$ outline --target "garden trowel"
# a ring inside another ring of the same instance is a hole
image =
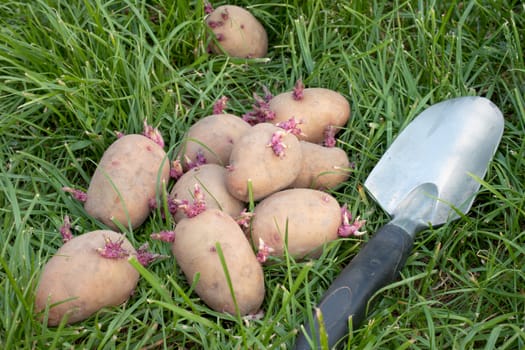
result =
[[[501,112],[491,101],[482,97],[459,97],[432,105],[415,118],[394,141],[369,175],[364,184],[368,193],[392,219],[374,234],[327,290],[315,311],[312,324],[306,326],[300,333],[295,346],[295,350],[316,348],[331,347],[348,333],[350,322],[355,329],[364,320],[369,300],[377,291],[391,282],[397,277],[411,250],[415,234],[425,228],[438,226],[455,219],[469,211],[480,185],[479,180],[484,177],[489,163],[497,148],[503,133],[504,120]]]

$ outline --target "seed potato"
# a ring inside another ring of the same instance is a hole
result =
[[[35,296],[35,312],[42,312],[49,304],[48,325],[55,326],[59,324],[63,317],[67,315],[67,324],[82,321],[104,307],[117,306],[125,302],[131,295],[139,280],[139,274],[128,262],[128,258],[112,259],[102,257],[96,250],[104,247],[107,238],[114,242],[123,239],[122,247],[132,255],[137,253],[130,243],[122,234],[113,231],[105,230],[97,230],[76,237],[66,242],[46,264],[43,269]]]
[[[279,257],[284,255],[286,242],[289,254],[297,258],[311,257],[315,258],[321,254],[323,245],[338,238],[338,229],[342,222],[340,206],[334,197],[322,191],[311,189],[296,188],[279,191],[269,196],[256,205],[252,222],[251,233],[252,242],[256,244],[261,240],[274,251],[269,254]]]
[[[207,209],[215,208],[221,210],[234,217],[240,214],[245,206],[245,203],[232,196],[227,189],[225,181],[227,169],[217,164],[205,164],[191,169],[179,178],[173,187],[170,193],[171,197],[180,200],[187,200],[192,202],[195,184],[198,184],[202,190]],[[178,211],[175,215],[175,221],[178,222],[187,216],[182,211]]]
[[[298,175],[301,167],[302,155],[300,144],[296,136],[270,123],[261,123],[251,127],[249,131],[241,137],[232,150],[230,158],[229,170],[226,176],[226,185],[229,191],[234,197],[247,202],[249,199],[248,182],[252,182],[252,191],[254,200],[259,200],[272,193],[287,187],[293,182]],[[282,135],[283,155],[277,155],[271,145],[276,134]]]
[[[232,148],[237,141],[251,126],[241,118],[231,114],[214,114],[205,117],[199,120],[190,127],[185,138],[186,139],[184,153],[187,161],[197,163],[199,154],[205,159],[206,163],[218,164],[224,166],[228,164]]]
[[[209,209],[194,217],[181,220],[175,228],[175,240],[172,246],[172,251],[183,273],[191,284],[198,273],[200,276],[195,288],[196,292],[209,307],[217,311],[236,314],[235,304],[231,294],[227,279],[216,248],[218,242],[222,250],[235,295],[240,314],[245,315],[258,312],[263,301],[265,292],[263,271],[244,233],[236,222],[228,215],[218,209]]]
[[[112,221],[115,220],[127,228],[129,219],[132,228],[137,228],[145,221],[151,210],[149,202],[156,194],[159,183],[168,182],[169,178],[170,165],[163,148],[150,139],[142,135],[130,134],[120,138],[110,145],[103,155],[92,177],[87,193],[87,199],[84,205],[86,212],[93,217],[99,220],[113,230],[118,230],[118,226]]]
[[[229,56],[243,58],[259,58],[263,57],[267,54],[268,46],[268,40],[266,31],[262,24],[247,10],[241,7],[232,5],[224,5],[216,8],[206,19],[206,23],[215,36],[215,42],[210,43],[210,49],[213,53],[218,54],[225,53]]]
[[[299,97],[295,97],[294,92],[284,92],[273,97],[269,102],[269,109],[275,113],[274,123],[284,122],[293,117],[302,122],[299,126],[304,135],[298,135],[299,139],[315,143],[321,143],[324,139],[325,135],[325,131],[328,126],[334,126],[336,132],[338,127],[344,126],[350,117],[350,106],[346,98],[337,92],[326,88],[305,88]]]
[[[325,147],[321,145],[305,141],[300,141],[303,157],[301,171],[290,187],[297,188],[333,189],[348,179],[350,170],[350,163],[346,152],[340,148],[336,147]]]

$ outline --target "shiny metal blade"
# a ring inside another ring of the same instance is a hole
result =
[[[439,225],[458,217],[458,212],[467,213],[480,186],[476,178],[484,178],[488,165],[495,152],[503,133],[504,121],[501,111],[488,99],[481,97],[460,97],[435,104],[426,109],[409,124],[394,141],[367,178],[364,185],[369,193],[387,213],[395,217],[396,209],[415,188],[426,183],[434,184],[437,189],[437,202],[432,210],[429,222],[433,225]],[[403,207],[405,217],[410,215],[410,210],[404,202]],[[413,210],[418,211],[418,204],[414,202]]]

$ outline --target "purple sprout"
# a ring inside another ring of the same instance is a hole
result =
[[[229,19],[229,13],[228,8],[224,8],[223,12],[221,14],[221,18],[225,21]]]
[[[163,148],[165,144],[162,136],[159,130],[149,125],[148,125],[146,120],[144,120],[144,124],[143,122],[144,128],[142,134],[143,135],[153,141],[161,147]]]
[[[167,201],[167,207],[168,211],[171,215],[175,215],[177,211],[178,206],[174,199],[170,196],[168,196]],[[158,202],[156,198],[152,198],[148,201],[148,205],[151,210],[154,210],[159,208]],[[160,213],[162,219],[166,218],[164,210],[161,210]]]
[[[204,5],[204,10],[205,14],[211,14],[214,10],[214,9],[211,3],[210,2],[206,2]]]
[[[170,197],[168,197],[167,201],[168,209],[169,213],[174,216],[176,213],[178,209],[178,206],[177,202],[174,198]]]
[[[148,207],[151,209],[149,210],[154,210],[158,208],[157,199],[155,198],[150,198],[148,201]]]
[[[106,236],[105,239],[105,244],[103,248],[98,248],[96,249],[100,256],[110,259],[119,259],[127,257],[131,254],[124,248],[122,246],[124,242],[124,237],[114,242],[110,238]]]
[[[325,128],[324,133],[324,139],[323,143],[325,147],[329,147],[330,148],[335,147],[336,143],[335,135],[336,133],[335,127],[333,125],[329,125]]]
[[[265,263],[272,252],[274,252],[274,249],[266,244],[260,237],[259,239],[259,243],[258,250],[256,256],[257,260],[261,263]]]
[[[163,242],[172,243],[175,241],[175,232],[173,231],[161,231],[157,233],[152,233],[150,236],[150,238],[154,240],[158,240]]]
[[[172,178],[176,180],[180,178],[183,174],[184,173],[182,164],[180,160],[178,159],[177,159],[172,162],[172,167],[171,165],[169,176],[170,174],[170,178]]]
[[[60,228],[60,233],[62,237],[63,243],[65,243],[74,238],[74,237],[71,230],[71,224],[70,219],[68,215],[65,215],[63,220],[63,224]]]
[[[292,98],[297,101],[302,100],[304,97],[304,90],[305,88],[303,83],[301,79],[300,79],[298,80],[297,80],[292,93]]]
[[[66,192],[71,194],[74,199],[78,201],[83,203],[87,201],[87,194],[84,192],[80,190],[71,188],[72,187],[63,187],[62,190]]]
[[[194,217],[206,210],[206,206],[204,194],[198,184],[195,184],[194,189],[193,202],[191,203],[187,200],[180,200],[174,199],[177,205],[177,210],[182,210],[188,218]]]
[[[342,225],[338,229],[338,234],[340,237],[359,236],[366,233],[363,231],[359,231],[364,225],[366,222],[366,220],[360,220],[359,216],[351,224],[350,221],[352,220],[352,216],[345,203],[341,209]]]
[[[185,156],[187,170],[189,170],[198,167],[202,165],[207,164],[207,160],[202,150],[200,149],[196,151],[195,160],[192,160],[188,158],[190,157]]]
[[[165,258],[166,256],[160,254],[152,253],[149,249],[149,245],[147,242],[140,246],[137,250],[137,259],[141,265],[145,267],[149,265],[153,262],[161,258]]]
[[[249,112],[243,115],[243,119],[252,126],[256,124],[265,122],[269,122],[275,119],[275,113],[270,109],[269,102],[272,97],[269,91],[265,91],[265,96],[266,97],[262,98],[255,93],[253,95],[255,102],[252,106],[252,111]]]
[[[235,219],[238,225],[245,231],[249,229],[249,226],[254,215],[254,213],[252,212],[248,212],[246,208],[244,208],[239,215]]]
[[[223,96],[220,98],[214,103],[213,108],[213,114],[223,114],[228,102],[229,98],[225,96]]]
[[[285,149],[287,148],[286,144],[284,144],[283,140],[283,136],[287,133],[283,130],[278,130],[272,134],[271,140],[269,144],[267,144],[267,147],[271,147],[275,155],[279,157],[280,158],[284,158],[285,154]]]
[[[271,92],[268,87],[264,86],[263,87],[264,97],[263,97],[265,102],[268,103],[269,103],[272,98],[273,98],[273,94]]]
[[[213,29],[217,28],[223,25],[225,23],[221,21],[213,21],[211,20],[207,22],[208,26]]]
[[[302,121],[298,121],[293,117],[286,121],[280,122],[275,125],[283,129],[287,132],[296,136],[305,136],[302,132],[302,131],[299,127],[299,125],[303,123]]]

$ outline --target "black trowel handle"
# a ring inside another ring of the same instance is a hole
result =
[[[383,227],[370,239],[331,285],[323,297],[318,307],[322,314],[323,321],[328,338],[330,348],[348,332],[348,318],[352,315],[352,324],[356,328],[364,319],[368,302],[375,292],[394,280],[403,266],[411,250],[414,238],[403,229],[390,223]],[[314,325],[306,325],[305,330],[319,348],[320,344],[318,319],[314,316]],[[295,350],[312,349],[303,333],[300,333],[295,346]]]

